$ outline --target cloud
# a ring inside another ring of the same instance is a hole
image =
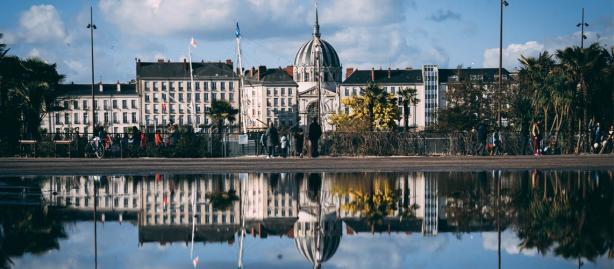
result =
[[[545,49],[545,45],[536,41],[529,41],[523,44],[510,44],[506,47],[503,48],[503,66],[506,68],[510,68],[518,66],[518,60],[521,55],[527,56],[535,56]],[[484,51],[484,56],[483,67],[498,67],[499,63],[499,48],[489,48]]]
[[[299,4],[299,0],[239,0],[235,1],[217,0],[195,0],[173,1],[151,0],[141,1],[101,0],[99,4],[100,9],[109,22],[115,25],[125,34],[143,36],[159,36],[163,37],[196,35],[206,40],[216,40],[232,38],[234,33],[234,22],[239,20],[244,34],[255,32],[263,36],[271,36],[294,32],[300,26],[306,26],[305,13]]]
[[[448,20],[461,20],[462,17],[461,14],[454,12],[448,9],[446,10],[440,9],[436,11],[427,19],[429,19],[436,22],[442,22]]]
[[[534,256],[538,253],[536,249],[520,249],[519,245],[520,241],[513,231],[507,230],[502,232],[501,237],[501,249],[508,253],[513,255],[520,254],[530,256]],[[496,232],[483,232],[482,235],[482,245],[486,250],[497,251],[498,247],[498,237]]]
[[[368,0],[338,0],[333,2],[330,6],[323,6],[320,10],[322,16],[321,21],[325,24],[361,25],[395,23],[405,19],[406,9],[416,6],[413,1],[399,0],[380,0],[376,1]]]
[[[559,36],[539,41],[529,41],[523,44],[519,44],[513,43],[503,48],[503,67],[508,68],[514,68],[519,66],[518,60],[522,54],[526,57],[536,57],[540,52],[547,51],[553,54],[559,49],[572,46],[579,46],[581,33],[580,32],[576,32],[569,35]],[[601,34],[589,31],[584,34],[588,37],[584,42],[585,46],[597,42],[611,45],[614,40],[614,35],[605,33],[606,34]],[[489,48],[484,51],[484,56],[483,67],[498,67],[499,59],[499,48]]]
[[[53,5],[35,5],[30,7],[30,9],[22,13],[19,22],[18,39],[22,40],[28,43],[34,43],[57,42],[66,43],[70,41],[70,38],[67,33],[64,24],[57,11]]]

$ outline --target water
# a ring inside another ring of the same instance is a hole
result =
[[[201,175],[58,176],[18,178],[0,178],[0,268],[193,268],[196,260],[198,268],[236,268],[242,260],[244,268],[359,268],[579,268],[613,268],[614,171],[548,171],[501,172],[497,171],[467,172],[262,174],[258,173]],[[247,236],[240,237],[243,226]]]

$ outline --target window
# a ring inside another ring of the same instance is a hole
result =
[[[85,124],[89,124],[88,117],[88,113],[86,112],[87,113],[83,113],[83,123]]]
[[[123,112],[122,122],[125,123],[129,123],[128,120],[128,114],[127,112]]]
[[[220,83],[220,88],[221,90],[225,90],[225,82],[223,81],[221,82]]]
[[[118,107],[118,105],[117,100],[112,100],[112,105],[113,109],[117,109]]]
[[[201,86],[200,88],[200,84],[201,83],[197,82],[195,84],[195,90],[200,90]]]
[[[76,101],[73,101],[73,109],[78,109],[79,108],[78,101],[74,100]]]
[[[113,112],[112,116],[113,122],[114,123],[119,123],[119,121],[118,116],[116,112]]]
[[[186,96],[186,98],[187,102],[191,102],[191,93],[187,93]]]
[[[136,112],[132,112],[132,123],[137,123],[137,114]]]
[[[79,124],[79,120],[78,113],[74,113],[73,115],[74,121],[75,124]]]
[[[88,109],[88,102],[87,100],[83,100],[82,103],[83,109],[86,110]]]
[[[136,104],[136,100],[131,100],[131,108],[136,109],[137,108]]]
[[[233,90],[234,88],[234,83],[233,82],[229,82],[228,84],[229,88],[229,90]]]
[[[153,102],[156,103],[159,101],[159,97],[158,93],[154,93],[153,96]]]
[[[221,93],[221,100],[226,100],[226,99],[225,96],[226,98],[225,93]]]
[[[233,102],[234,100],[234,93],[230,92],[232,93],[229,93],[229,98],[230,102]]]
[[[209,86],[208,88],[209,84],[208,82],[204,82],[204,89],[205,91],[209,89]]]
[[[345,90],[345,94],[343,95],[348,96],[349,94],[349,88],[346,87]]]
[[[104,105],[103,103],[104,107],[104,110],[108,110],[109,108],[109,100],[104,100]]]
[[[104,114],[104,123],[109,123],[109,114],[110,113],[106,112]]]
[[[150,96],[151,95],[147,94],[145,96],[145,102],[149,102],[150,100]]]
[[[179,102],[183,102],[183,94],[180,93],[178,96],[179,97],[178,100]]]
[[[64,101],[63,103],[63,107],[66,109],[69,109],[69,102],[68,101]]]
[[[281,106],[286,106],[285,101],[285,99],[283,98],[281,98]]]
[[[144,81],[144,86],[146,91],[149,91],[150,89],[150,85],[149,81]]]
[[[61,124],[60,121],[60,117],[59,113],[56,112],[55,115],[55,124]]]
[[[195,93],[195,100],[196,102],[200,102],[200,93]]]
[[[278,106],[278,98],[274,98],[274,106]]]
[[[69,113],[65,113],[64,116],[64,124],[70,124],[70,115]]]
[[[206,103],[209,99],[209,94],[208,93],[204,93],[204,100]]]
[[[285,95],[285,88],[281,88],[280,92],[281,90],[281,94],[282,96]]]
[[[183,91],[184,89],[184,83],[182,82],[177,82],[179,90],[179,91]]]
[[[271,95],[271,91],[270,88],[267,88],[267,96],[270,96]]]
[[[127,101],[128,100],[122,100],[122,107],[123,109],[127,109],[128,108]]]
[[[293,91],[293,89],[292,88],[288,88],[288,95],[292,95]]]

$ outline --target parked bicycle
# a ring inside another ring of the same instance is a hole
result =
[[[89,140],[87,145],[86,148],[86,157],[91,156],[95,156],[100,159],[101,158],[103,158],[105,153],[104,144],[99,137],[95,136],[90,140]]]

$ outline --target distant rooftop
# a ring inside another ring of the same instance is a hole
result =
[[[106,96],[129,95],[137,95],[135,84],[129,84],[119,83],[120,91],[117,90],[118,85],[117,83],[111,84],[104,84],[98,83],[94,85],[95,96]],[[91,96],[91,84],[74,84],[60,84],[58,88],[59,92],[59,96]],[[102,92],[99,90],[102,85]]]
[[[144,62],[138,61],[136,64],[136,73],[137,79],[190,79],[190,71],[189,62],[173,62],[160,60],[156,62]],[[231,60],[227,60],[226,62],[192,62],[193,74],[195,79],[211,79],[234,78],[238,78],[233,69],[233,64]]]

